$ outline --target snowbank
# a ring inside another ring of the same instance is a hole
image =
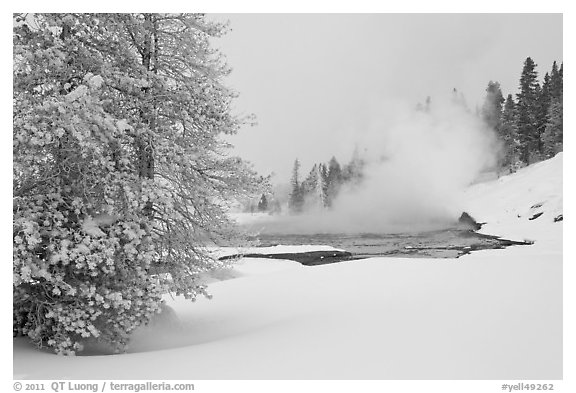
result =
[[[562,223],[553,220],[562,210],[562,154],[553,159],[527,168],[514,175],[474,186],[467,193],[467,210],[479,221],[488,221],[484,230],[490,233],[534,240],[535,245],[477,252],[457,259],[422,259],[378,258],[309,267],[286,261],[245,259],[237,268],[243,271],[242,277],[214,283],[209,288],[214,298],[190,303],[182,299],[167,299],[167,312],[134,335],[129,353],[110,356],[59,357],[39,351],[20,339],[14,340],[14,377],[20,379],[401,379],[476,379],[545,380],[562,378]],[[541,209],[543,215],[530,221],[536,209]]]

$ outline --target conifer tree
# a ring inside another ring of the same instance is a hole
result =
[[[549,118],[543,136],[544,152],[545,158],[550,158],[559,152],[563,151],[563,101],[554,99],[549,110]]]
[[[490,81],[486,90],[487,94],[481,110],[481,117],[488,127],[489,127],[496,132],[499,133],[501,127],[502,117],[502,106],[505,100],[504,100],[499,83],[497,82]]]
[[[546,72],[541,88],[537,88],[536,119],[536,123],[538,138],[538,152],[541,157],[544,157],[543,135],[549,119],[549,112],[551,103],[550,86],[551,79],[549,74]]]
[[[227,26],[209,21],[204,15],[186,14],[39,14],[14,16],[13,47],[13,323],[15,334],[24,335],[65,355],[81,350],[83,338],[98,338],[120,350],[126,345],[130,333],[160,309],[163,293],[170,292],[193,299],[207,290],[199,278],[201,272],[221,264],[203,250],[206,241],[232,236],[224,201],[254,193],[258,188],[257,176],[238,158],[228,156],[221,134],[234,134],[246,120],[232,115],[229,108],[235,94],[221,83],[229,71],[218,52],[210,47],[210,38],[222,35]]]
[[[519,138],[520,160],[527,165],[537,159],[540,142],[540,136],[538,133],[538,122],[537,118],[538,108],[538,98],[539,84],[537,78],[536,64],[529,56],[525,61],[520,80],[520,91],[517,95],[517,102],[516,106],[517,118],[517,130]]]
[[[559,70],[555,61],[552,67],[550,78],[549,88],[550,104],[548,110],[547,122],[545,126],[542,138],[543,142],[544,156],[548,158],[563,150],[563,64]]]
[[[323,184],[326,185],[327,185],[328,179],[328,169],[325,163],[321,163],[320,165],[319,163],[319,173],[318,171],[319,177],[322,177]]]
[[[505,102],[502,114],[501,126],[498,134],[503,144],[501,166],[504,168],[513,172],[517,166],[518,140],[516,124],[516,110],[513,96],[509,94]]]
[[[327,205],[332,207],[332,203],[337,196],[339,191],[342,184],[342,169],[336,158],[333,156],[329,162],[328,165],[326,183]]]
[[[289,207],[290,211],[294,213],[301,213],[304,205],[304,196],[302,184],[300,183],[299,176],[300,163],[297,158],[294,163],[292,174],[291,183],[291,191],[289,199]]]
[[[302,181],[302,192],[304,196],[304,198],[315,193],[318,176],[318,165],[314,164],[311,170],[308,175],[304,181]]]
[[[316,176],[316,205],[319,209],[323,209],[328,206],[328,202],[326,181],[326,177],[322,172],[322,166],[316,166],[317,175]]]
[[[550,75],[550,83],[549,92],[551,100],[554,99],[560,99],[563,95],[563,63],[559,70],[556,61],[554,61]]]

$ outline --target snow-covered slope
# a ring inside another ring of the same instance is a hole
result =
[[[562,182],[563,162],[563,153],[559,153],[554,158],[524,168],[512,175],[502,177],[494,181],[476,184],[468,189],[465,194],[465,209],[480,222],[487,222],[480,232],[497,235],[513,240],[529,240],[543,242],[556,242],[562,240],[561,232],[562,224],[554,221],[563,213],[563,186]]]
[[[190,303],[180,299],[167,299],[167,312],[135,334],[129,354],[105,356],[60,357],[36,350],[21,339],[14,340],[14,377],[34,379],[466,379],[546,380],[562,378],[562,223],[553,220],[562,210],[562,154],[553,159],[527,168],[514,175],[474,186],[466,193],[466,208],[479,221],[488,221],[483,230],[494,234],[534,240],[535,245],[477,252],[457,259],[422,259],[378,258],[311,267],[284,261],[243,259],[239,268],[243,273],[240,277],[214,283],[209,287],[214,299]],[[537,219],[529,220],[533,215],[537,202],[544,213]]]

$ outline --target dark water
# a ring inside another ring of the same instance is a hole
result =
[[[375,257],[399,257],[455,258],[474,251],[484,249],[499,249],[514,245],[525,245],[529,243],[511,241],[491,236],[479,234],[469,229],[450,228],[439,230],[410,233],[381,234],[375,233],[349,234],[260,234],[254,237],[260,247],[279,245],[328,245],[346,251],[346,253],[320,252],[293,254],[282,254],[281,259],[292,259],[308,265],[324,264],[345,260]],[[252,254],[251,257],[279,258],[279,255],[272,255]]]

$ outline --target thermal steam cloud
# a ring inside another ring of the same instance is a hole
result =
[[[331,209],[286,218],[272,226],[267,226],[266,231],[289,233],[385,233],[403,231],[435,229],[453,224],[462,212],[460,197],[465,188],[477,179],[483,171],[495,166],[499,151],[499,145],[493,131],[489,130],[477,115],[451,100],[435,102],[427,111],[417,111],[398,104],[390,103],[383,105],[371,128],[359,134],[357,144],[366,163],[363,181],[359,187],[341,190]]]

